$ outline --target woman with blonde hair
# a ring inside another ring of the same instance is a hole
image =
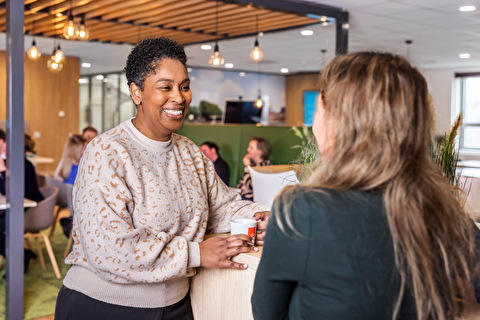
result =
[[[82,135],[76,134],[70,134],[65,144],[61,159],[59,163],[55,172],[54,176],[59,178],[63,180],[63,181],[67,181],[72,179],[71,175],[72,169],[76,172],[79,162],[85,146],[86,140]]]
[[[361,52],[335,57],[320,74],[320,90],[313,130],[321,156],[321,163],[309,179],[300,185],[286,189],[275,201],[265,239],[265,246],[256,277],[252,299],[254,319],[454,319],[462,307],[454,298],[469,290],[476,257],[474,248],[473,223],[465,213],[457,199],[457,192],[443,177],[433,162],[429,152],[429,145],[432,138],[433,114],[431,101],[424,77],[403,58],[386,53]]]

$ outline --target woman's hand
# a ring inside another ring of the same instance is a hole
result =
[[[251,165],[252,164],[252,160],[249,157],[247,153],[243,158],[242,161],[244,165],[244,167],[247,167]]]
[[[260,220],[257,225],[257,235],[255,244],[258,245],[263,245],[264,243],[264,238],[266,230],[268,224],[268,220],[270,213],[270,211],[264,211],[262,212],[258,212],[254,214],[253,219],[258,220],[256,221]]]
[[[248,265],[235,262],[231,260],[231,258],[241,253],[257,252],[259,249],[247,244],[252,242],[252,240],[248,235],[240,234],[224,238],[218,237],[214,237],[204,241],[199,244],[200,248],[201,266],[205,268],[220,268],[243,269],[248,268]]]

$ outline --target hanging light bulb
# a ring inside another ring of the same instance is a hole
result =
[[[63,36],[67,39],[75,39],[77,36],[78,32],[78,28],[76,24],[75,25],[73,15],[71,9],[70,12],[68,16],[68,21],[63,30]]]
[[[55,73],[60,72],[63,68],[63,64],[55,61],[52,58],[47,61],[47,66],[50,71]]]
[[[258,96],[257,100],[255,100],[253,104],[255,108],[260,109],[264,106],[264,102],[261,98],[261,63],[258,63]]]
[[[41,57],[41,53],[36,46],[36,42],[34,38],[32,41],[32,45],[27,51],[27,57],[32,60],[37,60]]]
[[[259,88],[258,96],[257,100],[254,101],[254,107],[260,109],[264,106],[264,103],[262,99],[261,100],[261,95],[260,90]]]
[[[89,38],[89,31],[85,24],[85,19],[83,15],[81,19],[80,27],[78,28],[77,39],[84,40],[90,39]]]
[[[261,50],[259,46],[258,35],[258,14],[256,17],[256,36],[254,44],[254,47],[250,53],[250,59],[255,62],[257,63],[263,60],[264,54],[262,50]]]
[[[215,44],[214,51],[209,60],[209,64],[215,66],[219,66],[224,64],[224,58],[222,57],[221,56],[219,52],[219,48],[218,44]]]
[[[209,64],[215,67],[219,66],[224,64],[224,58],[220,56],[218,43],[216,39],[215,41],[214,52],[210,57],[209,62]],[[218,37],[218,0],[216,1],[215,16],[215,36]]]
[[[51,56],[52,60],[53,60],[58,63],[62,63],[65,59],[65,56],[59,44],[56,50],[54,50],[52,57]]]
[[[258,62],[263,60],[264,55],[263,51],[259,48],[259,44],[257,39],[256,38],[254,45],[254,50],[253,48],[250,54],[250,59],[255,62]]]

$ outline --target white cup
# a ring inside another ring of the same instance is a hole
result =
[[[239,218],[237,219],[232,219],[231,222],[231,235],[241,234],[245,234],[251,237],[254,244],[255,242],[257,227],[257,221],[253,219]]]

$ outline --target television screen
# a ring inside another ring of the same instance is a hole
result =
[[[262,109],[254,108],[254,101],[238,101],[226,101],[225,116],[224,123],[248,123],[255,124],[260,122]]]

